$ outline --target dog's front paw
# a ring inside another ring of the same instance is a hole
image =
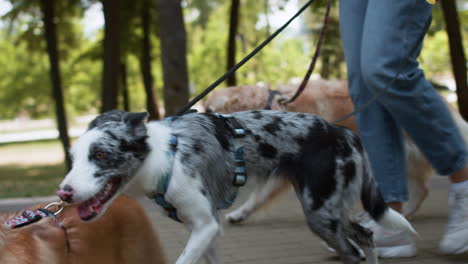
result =
[[[246,214],[241,211],[235,210],[237,211],[233,211],[225,215],[225,219],[230,223],[233,224],[238,224],[243,222],[246,218]]]

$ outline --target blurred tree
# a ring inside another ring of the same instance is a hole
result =
[[[192,24],[199,26],[203,29],[206,29],[206,27],[212,14],[216,9],[220,8],[222,4],[226,2],[222,0],[187,0],[185,9],[190,10],[193,18]]]
[[[175,114],[179,110],[188,102],[189,96],[188,78],[186,42],[186,34],[181,4],[181,0],[157,0],[158,22],[163,72],[164,88],[165,116],[169,116]]]
[[[102,103],[101,108],[101,112],[109,111],[118,107],[118,93],[120,70],[120,25],[121,21],[120,16],[121,16],[120,12],[121,0],[102,0],[104,17],[105,22],[104,27],[103,58],[103,68],[101,98]]]
[[[340,79],[344,77],[343,75],[345,66],[344,63],[344,57],[339,29],[338,10],[337,2],[333,2],[332,5],[325,35],[318,60],[320,63],[313,73],[319,73],[321,77],[325,79],[338,78]],[[311,54],[314,52],[323,26],[323,19],[326,8],[326,1],[318,2],[311,8],[311,12],[305,14],[305,19],[307,26],[306,31],[309,35],[312,44],[308,46]],[[312,55],[310,57],[312,60]]]
[[[122,1],[120,9],[120,19],[121,23],[120,30],[120,67],[121,81],[118,89],[120,90],[122,106],[125,111],[130,111],[131,107],[130,103],[131,99],[130,96],[135,87],[130,87],[128,80],[128,63],[130,55],[138,56],[138,48],[140,44],[138,40],[142,38],[139,34],[142,25],[139,22],[139,11],[141,8],[143,0],[137,0],[135,1]]]
[[[240,9],[240,0],[231,0],[230,14],[229,27],[229,31],[227,47],[227,64],[226,71],[230,70],[236,63],[236,40],[238,29],[239,21],[240,13],[239,15]],[[226,81],[228,86],[235,86],[237,82],[236,81],[236,77],[235,72],[229,76]]]
[[[70,145],[67,126],[66,109],[64,105],[64,100],[60,70],[60,66],[57,31],[57,23],[62,21],[64,26],[70,26],[72,18],[77,15],[77,1],[71,1],[66,3],[49,0],[33,1],[11,0],[13,8],[4,16],[9,22],[10,33],[16,34],[17,41],[27,43],[27,46],[31,52],[42,52],[45,48],[48,54],[50,71],[49,69],[52,91],[52,97],[55,103],[55,111],[59,137],[63,145],[65,160],[69,170],[71,167],[71,159],[68,152]],[[73,46],[76,42],[77,38],[71,34],[68,34],[59,39],[64,42],[64,46]],[[19,20],[24,17],[28,17],[28,25],[24,31],[20,26],[23,20]],[[32,97],[39,96],[33,93]],[[69,55],[64,51],[65,56]]]
[[[441,1],[441,6],[443,11],[450,48],[450,54],[453,73],[456,82],[457,90],[458,104],[460,112],[464,119],[468,121],[468,85],[466,59],[463,47],[463,40],[460,31],[460,24],[458,16],[456,1]]]
[[[130,112],[130,100],[128,83],[127,76],[127,65],[125,62],[121,62],[123,63],[120,63],[120,69],[121,83],[120,88],[121,86],[122,99],[122,103],[124,111]]]
[[[146,94],[146,106],[150,116],[149,117],[150,120],[156,120],[160,119],[160,116],[157,103],[156,94],[153,90],[154,81],[153,80],[152,69],[151,62],[152,64],[151,53],[151,31],[150,24],[151,26],[150,11],[154,9],[152,9],[151,0],[142,0],[141,11],[142,36],[141,41],[141,53],[139,57],[140,63],[140,67],[143,79],[144,86]]]
[[[57,124],[59,132],[59,136],[64,150],[66,163],[68,170],[71,169],[72,164],[70,155],[68,151],[70,147],[70,142],[68,133],[66,113],[63,97],[60,70],[60,63],[57,45],[56,29],[54,20],[56,16],[55,15],[55,0],[41,0],[41,6],[43,13],[43,19],[45,30],[45,36],[47,44],[47,51],[49,56],[50,70],[50,74],[52,82],[52,92],[55,103],[55,108]]]

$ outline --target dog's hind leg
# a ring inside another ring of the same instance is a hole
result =
[[[348,230],[346,230],[342,220],[338,219],[331,219],[327,216],[325,218],[323,212],[314,213],[306,212],[307,223],[310,229],[322,239],[330,246],[336,250],[345,264],[355,264],[360,263],[360,255],[357,248],[348,240],[347,236]]]
[[[273,178],[269,178],[264,185],[260,185],[253,191],[249,197],[240,207],[229,213],[225,217],[227,221],[233,224],[243,222],[258,209],[262,208],[268,204],[278,196],[283,193],[290,189],[290,184],[286,181],[278,177]]]
[[[322,239],[331,247],[335,249],[345,264],[356,264],[360,262],[360,255],[358,249],[351,243],[347,237],[349,232],[349,221],[346,216],[342,216],[346,209],[340,203],[340,199],[329,199],[327,204],[324,204],[317,208],[312,197],[312,193],[308,187],[302,188],[302,190],[298,191],[299,187],[295,185],[296,193],[299,200],[300,200],[307,223],[310,229]]]
[[[419,149],[412,140],[411,141],[407,135],[405,138],[406,161],[407,163],[408,183],[409,193],[409,201],[405,206],[403,211],[403,215],[408,218],[412,216],[419,208],[427,197],[429,193],[429,180],[435,173],[434,169],[426,159]]]
[[[420,175],[409,175],[408,179],[409,183],[409,188],[410,198],[403,211],[403,215],[408,218],[414,215],[414,214],[420,207],[429,194],[429,181],[430,176]],[[411,173],[418,173],[431,175],[430,174],[434,171],[430,170],[415,171],[411,169],[408,171]]]

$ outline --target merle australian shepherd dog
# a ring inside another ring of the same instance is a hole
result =
[[[71,150],[73,169],[66,175],[57,193],[65,201],[78,204],[78,213],[81,219],[90,220],[102,214],[116,196],[131,186],[150,198],[159,197],[172,217],[182,222],[192,231],[187,244],[177,261],[178,264],[196,263],[203,255],[211,263],[220,263],[213,241],[220,231],[218,209],[226,207],[241,188],[232,183],[237,164],[233,140],[234,134],[227,124],[225,118],[218,115],[193,113],[161,121],[146,122],[147,113],[129,113],[115,110],[100,115],[90,124],[88,129],[76,142]],[[303,209],[308,225],[313,232],[337,250],[344,263],[358,263],[361,259],[351,240],[364,250],[369,263],[377,263],[371,232],[350,219],[351,208],[359,198],[364,208],[374,220],[386,227],[415,232],[404,217],[386,206],[371,172],[369,162],[358,137],[349,129],[330,124],[321,118],[313,115],[278,111],[247,111],[232,114],[233,118],[245,128],[245,136],[234,139],[243,146],[245,167],[249,181],[254,181],[259,186],[267,182],[289,181],[294,187]]]

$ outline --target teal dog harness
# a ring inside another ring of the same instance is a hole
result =
[[[247,176],[244,157],[244,149],[240,139],[246,135],[245,130],[237,120],[231,115],[225,115],[216,113],[214,116],[224,120],[224,123],[227,128],[232,131],[233,136],[230,141],[231,148],[234,150],[234,154],[235,164],[233,181],[232,182],[233,186],[238,187],[244,186],[247,180]],[[170,218],[178,222],[182,222],[177,214],[177,209],[164,198],[171,180],[174,160],[177,150],[178,140],[177,136],[172,135],[169,139],[169,150],[166,154],[171,165],[165,174],[164,173],[157,184],[155,193],[148,196],[151,199],[165,210]],[[218,206],[217,209],[227,209],[232,205],[237,195],[237,191],[226,201],[222,201],[221,205]],[[172,120],[176,117],[169,117],[165,119]]]

